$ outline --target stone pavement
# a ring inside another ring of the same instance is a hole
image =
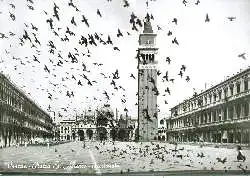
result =
[[[243,150],[242,152],[247,158],[245,162],[237,162],[236,159],[237,154],[236,149],[205,147],[201,147],[197,145],[193,145],[179,144],[176,149],[175,146],[167,143],[147,142],[140,143],[130,142],[105,142],[105,144],[98,142],[86,142],[86,148],[83,148],[83,142],[71,142],[63,144],[52,146],[49,148],[40,146],[14,147],[0,149],[0,172],[5,173],[25,173],[39,173],[43,174],[47,173],[64,174],[86,174],[90,175],[121,174],[147,174],[151,175],[176,173],[180,171],[184,171],[183,174],[193,173],[194,171],[210,173],[218,171],[225,173],[236,171],[239,174],[243,174],[249,172],[250,162],[247,156],[250,156],[250,150]],[[220,158],[226,162],[218,162],[217,158]]]

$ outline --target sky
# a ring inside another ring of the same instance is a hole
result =
[[[70,0],[61,1],[57,0],[30,1],[24,0],[13,1],[0,0],[0,37],[3,33],[8,38],[0,38],[0,71],[6,75],[34,101],[46,111],[50,104],[51,110],[56,111],[56,120],[73,119],[76,113],[81,113],[86,109],[93,109],[102,107],[104,103],[109,103],[113,109],[117,108],[120,114],[124,114],[124,108],[128,108],[128,114],[135,118],[137,117],[137,98],[136,94],[138,85],[137,78],[137,66],[136,51],[139,46],[138,42],[139,36],[143,29],[138,26],[138,31],[132,30],[132,26],[129,22],[132,11],[142,21],[147,13],[152,14],[155,19],[151,21],[155,35],[157,33],[156,45],[159,49],[156,59],[158,63],[158,68],[162,73],[158,78],[158,89],[161,93],[158,97],[159,113],[159,119],[169,116],[169,109],[186,99],[192,96],[194,91],[199,92],[224,80],[226,76],[230,76],[249,66],[250,50],[250,0],[201,0],[197,6],[195,0],[187,0],[186,7],[182,0],[149,0],[148,7],[145,0],[128,0],[130,7],[124,7],[124,0],[114,0],[110,1],[104,0],[73,0],[73,3],[78,9],[68,5]],[[104,45],[96,41],[98,46],[90,45],[86,46],[78,44],[82,36],[88,38],[88,34],[97,33],[105,42],[111,36],[114,45],[108,44]],[[120,78],[114,80],[118,90],[111,86],[112,76],[118,69]],[[162,76],[168,71],[169,78],[175,78],[174,82],[162,82]],[[77,57],[78,63],[72,63],[68,56],[69,52]],[[187,66],[182,79],[178,74],[182,65]],[[59,21],[54,15],[54,2],[58,6]],[[50,52],[49,40],[55,45],[54,54]],[[89,28],[82,21],[82,14],[88,19]],[[46,21],[51,18],[53,22],[53,31]],[[26,31],[32,41],[22,38]],[[87,85],[87,81],[83,77],[83,73],[91,82],[93,86]],[[66,96],[67,91],[73,91],[74,95],[70,97]],[[123,36],[117,38],[118,28],[122,32]],[[237,56],[245,52],[246,60]],[[71,36],[66,32],[67,28],[75,34]],[[169,86],[171,95],[163,91]],[[180,45],[171,43],[175,37]],[[105,90],[110,97],[108,101],[104,94]],[[66,34],[70,41],[62,41]],[[171,63],[166,63],[166,57],[170,57]],[[57,66],[59,59],[63,62],[62,66]],[[35,36],[40,41],[40,45],[35,42]],[[15,20],[11,19],[10,14],[15,14]],[[71,23],[72,17],[74,17],[76,25]],[[177,25],[171,21],[177,17]],[[185,81],[186,76],[191,77],[189,82]],[[97,15],[97,8],[101,13],[102,17]],[[210,21],[205,23],[207,13]],[[43,70],[46,65],[50,73]],[[32,29],[31,22],[38,30]],[[228,17],[236,17],[232,22]],[[87,71],[83,71],[83,62]],[[33,60],[35,55],[39,62]],[[130,77],[132,72],[136,79]],[[114,50],[115,45],[120,51]],[[80,79],[82,86],[77,84]],[[98,66],[92,63],[104,64]],[[173,34],[168,36],[169,30]],[[59,52],[63,59],[58,57]],[[28,8],[32,5],[34,10]],[[63,117],[58,117],[59,112]],[[10,32],[16,34],[11,36]],[[157,26],[161,27],[159,31]]]

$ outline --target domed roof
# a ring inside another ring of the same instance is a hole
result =
[[[110,104],[104,104],[104,106],[100,108],[100,111],[104,112],[108,112],[113,113],[113,111],[110,106]]]

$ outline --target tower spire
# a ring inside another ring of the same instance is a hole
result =
[[[144,28],[143,33],[153,33],[152,26],[150,20],[150,16],[147,12],[147,14],[144,21]]]

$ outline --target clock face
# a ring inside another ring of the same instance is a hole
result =
[[[140,36],[139,44],[142,45],[154,45],[154,36],[150,36],[146,35],[148,36]]]

